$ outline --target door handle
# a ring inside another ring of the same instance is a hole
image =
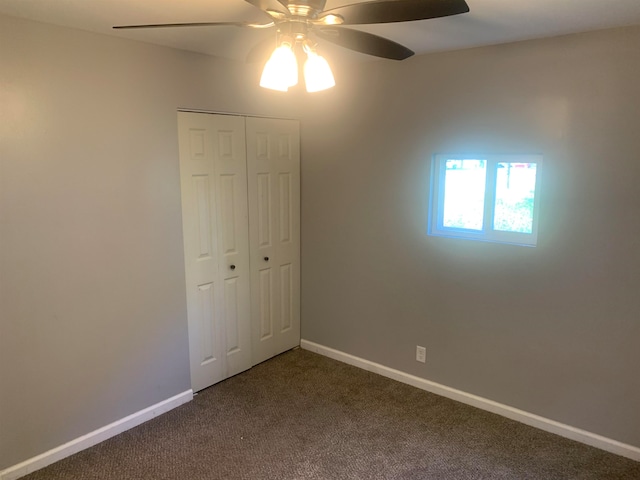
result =
[[[233,263],[231,266],[230,264],[230,269],[233,270],[235,270],[236,267]]]
[[[264,261],[268,262],[269,261],[269,257],[267,256],[265,256],[264,259]]]

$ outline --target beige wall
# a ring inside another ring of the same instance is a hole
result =
[[[108,424],[190,388],[177,145],[177,107],[184,107],[279,116],[295,116],[294,97],[259,91],[257,71],[199,55],[0,16],[0,470]]]
[[[401,63],[377,62],[338,75],[339,89],[307,99],[307,113],[303,118],[302,289],[303,338],[461,390],[640,447],[640,347],[640,213],[640,107],[640,28],[628,28],[419,57]],[[435,153],[543,153],[539,243],[535,249],[425,236],[430,156]],[[415,362],[415,345],[427,346],[427,366]]]

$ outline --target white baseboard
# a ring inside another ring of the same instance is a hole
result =
[[[630,445],[577,428],[506,405],[408,374],[316,343],[302,339],[300,344],[301,348],[311,351],[348,364],[418,388],[433,393],[485,410],[548,432],[598,448],[640,462],[640,448]]]
[[[193,394],[191,389],[144,409],[57,447],[4,470],[0,471],[0,480],[14,480],[33,472],[97,444],[147,421],[192,400]]]

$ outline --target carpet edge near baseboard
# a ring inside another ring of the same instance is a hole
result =
[[[640,462],[640,448],[559,422],[488,399],[421,378],[314,342],[302,339],[300,344],[301,348],[383,376],[450,399],[478,408],[482,409],[539,429],[612,453]]]
[[[164,400],[107,425],[29,459],[0,471],[0,480],[15,480],[95,445],[123,432],[139,425],[190,401],[193,399],[193,391],[190,389],[179,394]]]

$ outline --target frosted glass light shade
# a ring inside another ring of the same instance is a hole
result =
[[[287,91],[289,87],[296,85],[298,82],[298,69],[295,55],[290,45],[284,43],[276,48],[266,64],[261,77],[260,86],[266,88],[281,91]]]
[[[312,51],[307,51],[308,57],[304,66],[304,73],[307,92],[315,92],[327,89],[335,86],[335,79],[327,61],[321,56]]]

